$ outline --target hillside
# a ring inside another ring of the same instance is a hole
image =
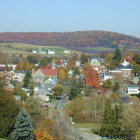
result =
[[[58,32],[46,33],[37,32],[21,33],[23,32],[17,33],[0,33],[0,43],[22,43],[39,45],[50,46],[59,46],[80,51],[84,50],[85,51],[91,50],[96,47],[111,48],[115,48],[118,46],[119,46],[124,49],[131,49],[135,47],[140,46],[140,39],[138,38],[122,34],[109,32],[101,31],[80,31],[78,32],[66,32],[62,33]]]

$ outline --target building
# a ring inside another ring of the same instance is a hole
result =
[[[88,59],[88,63],[90,63],[90,65],[95,66],[100,66],[101,64],[101,62],[99,58],[95,55],[94,56]]]
[[[76,66],[79,67],[81,66],[81,61],[76,61]]]
[[[63,52],[66,54],[70,54],[70,51],[66,50]]]
[[[129,85],[128,88],[128,93],[129,95],[134,94],[139,94],[140,93],[138,85]]]
[[[132,71],[132,67],[129,63],[129,61],[128,63],[125,59],[123,63],[121,63],[120,67],[119,65],[119,70],[122,71],[122,76],[125,77],[131,77]]]
[[[102,81],[111,80],[113,79],[113,76],[109,73],[105,72],[107,73],[104,73],[100,74],[100,79],[102,79]]]
[[[44,103],[49,101],[49,95],[52,95],[52,88],[54,88],[56,86],[57,80],[56,78],[49,78],[49,79],[43,82],[41,82],[36,85],[35,84],[34,91],[34,96],[35,98],[39,98],[41,102],[42,101]]]
[[[47,54],[53,54],[54,56],[55,52],[53,49],[51,52],[51,50],[47,48],[45,52]]]
[[[36,71],[33,69],[32,72],[32,76],[34,81],[38,83],[41,82],[42,82],[47,79],[50,78],[57,78],[57,69],[50,68],[46,67],[42,68],[41,68]]]

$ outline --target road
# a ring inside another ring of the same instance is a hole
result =
[[[49,114],[49,115],[54,121],[59,129],[59,130],[62,135],[63,136],[67,137],[70,140],[98,140],[102,138],[94,134],[90,134],[85,132],[80,128],[77,128],[73,126],[67,114],[63,111],[63,107],[65,102],[66,97],[65,95],[65,99],[58,100],[55,105],[55,110],[56,108],[59,112],[60,113],[56,114],[52,111],[54,111],[54,109],[50,109]]]

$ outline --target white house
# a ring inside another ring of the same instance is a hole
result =
[[[129,95],[134,94],[139,94],[140,93],[138,85],[129,85],[128,88],[128,93]]]
[[[54,56],[55,52],[53,49],[52,51],[48,49],[48,54],[53,54]]]
[[[70,51],[66,50],[63,52],[66,54],[70,54]]]
[[[76,61],[76,66],[79,67],[80,67],[81,63],[81,61]]]
[[[113,79],[113,76],[112,75],[108,73],[104,73],[104,79],[103,80],[105,81],[111,79],[109,80]]]
[[[32,53],[37,53],[37,51],[32,51]]]

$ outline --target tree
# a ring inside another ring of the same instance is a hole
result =
[[[84,113],[84,112],[87,108],[86,103],[82,96],[80,95],[77,96],[77,97],[70,102],[70,105],[69,103],[66,109],[67,113],[68,111],[69,116],[71,116],[74,122],[84,122],[89,121],[89,117],[88,114]]]
[[[117,48],[114,53],[113,60],[117,60],[117,61],[121,62],[122,56],[120,51],[119,48]]]
[[[0,93],[2,93],[2,90],[3,92],[5,85],[6,87],[6,81],[4,77],[2,76],[0,76]]]
[[[15,100],[12,95],[12,94],[5,91],[1,91],[3,92],[0,92],[0,138],[5,138],[10,137],[12,130],[13,132],[15,121],[16,123],[16,117],[18,113],[19,108],[18,107]]]
[[[72,69],[74,67],[76,63],[75,58],[70,58],[70,59],[68,63],[68,69]]]
[[[34,94],[34,84],[35,84],[32,78],[31,78],[29,82],[28,88],[30,89],[30,96],[32,96],[33,98]]]
[[[56,86],[52,89],[54,93],[54,96],[62,96],[63,90],[62,86],[58,84],[56,84]]]
[[[115,105],[115,108],[113,108],[111,103],[109,99],[107,101],[106,99],[105,107],[103,115],[103,119],[102,123],[101,134],[102,136],[111,137],[109,138],[116,137],[114,138],[119,137],[120,137],[121,133],[121,125],[120,120],[122,116],[122,111],[123,109],[121,104],[119,105]]]
[[[74,73],[75,75],[79,75],[80,74],[79,67],[74,67]]]
[[[87,69],[85,72],[85,80],[87,85],[91,87],[95,87],[95,88],[99,87],[99,76],[96,70],[92,69]]]
[[[25,108],[22,108],[17,117],[14,132],[13,130],[12,139],[15,140],[33,140],[33,128],[31,123],[30,116],[26,111]]]
[[[109,65],[109,69],[116,69],[120,64],[121,63],[117,60],[112,60],[111,64]]]
[[[22,101],[25,101],[27,97],[26,93],[21,89],[19,88],[14,88],[13,93],[13,95],[17,95],[21,96]]]
[[[30,82],[31,76],[31,72],[29,71],[27,71],[23,80],[23,87],[29,88],[28,87]]]
[[[85,63],[82,70],[83,75],[87,69],[92,69],[92,67],[89,63]]]
[[[140,73],[140,65],[135,63],[133,63],[133,73],[136,75]]]
[[[60,140],[60,136],[56,127],[55,122],[54,124],[53,120],[49,119],[42,119],[42,120],[36,123],[35,126],[36,126],[34,131],[35,137],[36,140]]]
[[[34,131],[35,139],[38,140],[53,140],[52,136],[49,134],[48,134],[47,130],[39,130],[35,129]]]
[[[88,62],[88,60],[89,56],[85,54],[82,53],[80,58],[81,62],[81,64],[89,63]]]
[[[125,107],[122,113],[122,118],[120,119],[121,127],[122,135],[126,137],[130,137],[129,138],[132,136],[135,136],[137,131],[140,129],[140,113],[139,106],[134,107],[132,106],[130,107]]]
[[[103,82],[103,87],[106,88],[111,88],[112,87],[112,83],[110,79],[107,80]]]
[[[29,70],[35,69],[35,65],[33,64],[28,63],[30,62],[24,61],[19,63],[18,63],[16,67],[16,70],[31,71]]]
[[[45,58],[42,58],[39,64],[39,66],[43,66],[41,67],[48,65],[49,63],[47,57],[43,57]]]
[[[71,83],[71,87],[69,97],[70,100],[74,99],[80,92],[78,88],[78,86],[76,80],[73,80]]]
[[[107,54],[105,57],[105,63],[107,64],[111,64],[113,56],[112,54]]]
[[[32,119],[32,121],[36,121],[37,118],[41,116],[41,110],[39,105],[40,105],[38,100],[32,97],[28,97],[26,100],[26,102],[28,106],[28,114],[29,112]]]
[[[38,62],[38,58],[32,55],[28,55],[30,56],[27,56],[27,59],[29,63],[33,64],[37,64]]]
[[[58,78],[63,81],[66,79],[67,75],[67,70],[64,68],[59,68],[58,71]]]
[[[113,92],[114,92],[118,91],[120,87],[119,82],[115,82],[115,85],[113,87]]]
[[[140,64],[140,55],[136,54],[135,56],[134,54],[133,60],[137,63],[135,64]]]

